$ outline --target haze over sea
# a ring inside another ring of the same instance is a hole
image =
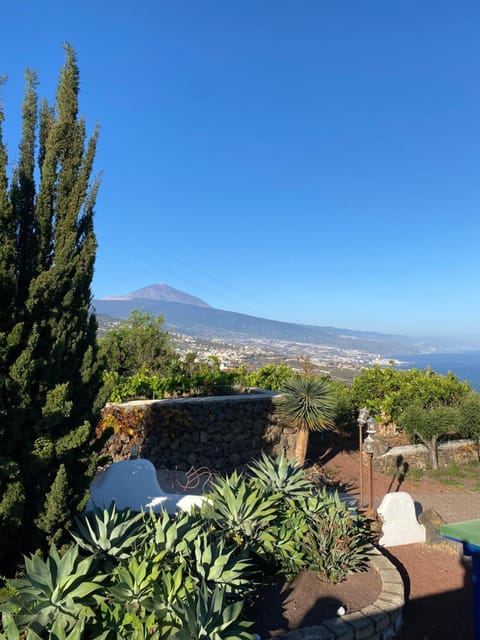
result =
[[[424,369],[428,367],[441,374],[445,374],[451,371],[457,375],[460,379],[468,381],[474,389],[479,390],[480,382],[480,351],[456,353],[439,353],[419,354],[396,356],[391,356],[402,363],[396,366],[400,369],[409,369],[413,368]]]

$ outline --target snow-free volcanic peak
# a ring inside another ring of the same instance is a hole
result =
[[[192,305],[202,307],[211,308],[206,302],[196,297],[173,288],[164,283],[159,283],[148,286],[122,296],[111,296],[103,298],[103,300],[132,300],[137,299],[161,301]]]

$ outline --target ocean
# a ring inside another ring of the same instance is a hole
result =
[[[453,353],[439,353],[392,356],[393,359],[401,361],[402,364],[396,366],[400,369],[409,369],[413,368],[424,369],[428,367],[441,374],[445,374],[451,371],[457,375],[460,379],[468,381],[474,389],[480,390],[480,352],[477,351],[473,352]]]

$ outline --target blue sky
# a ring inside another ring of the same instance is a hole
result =
[[[3,93],[6,138],[12,162],[17,155],[24,69],[27,65],[39,71],[39,94],[53,100],[65,39],[76,48],[82,77],[81,107],[91,131],[98,120],[102,130],[96,164],[104,175],[96,210],[96,228],[99,244],[93,290],[95,297],[123,294],[159,281],[205,299],[211,306],[280,320],[416,335],[480,336],[479,258],[480,202],[480,5],[475,1],[407,0],[403,2],[296,0],[145,0],[138,2],[26,0],[3,5],[0,71],[10,77]]]

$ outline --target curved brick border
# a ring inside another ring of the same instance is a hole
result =
[[[404,584],[400,574],[391,561],[376,548],[372,547],[369,553],[371,562],[379,574],[382,582],[382,588],[381,593],[374,603],[344,616],[329,620],[320,625],[308,627],[289,632],[279,637],[284,640],[388,640],[394,637],[398,631],[402,622],[403,608],[405,603],[404,590]]]

